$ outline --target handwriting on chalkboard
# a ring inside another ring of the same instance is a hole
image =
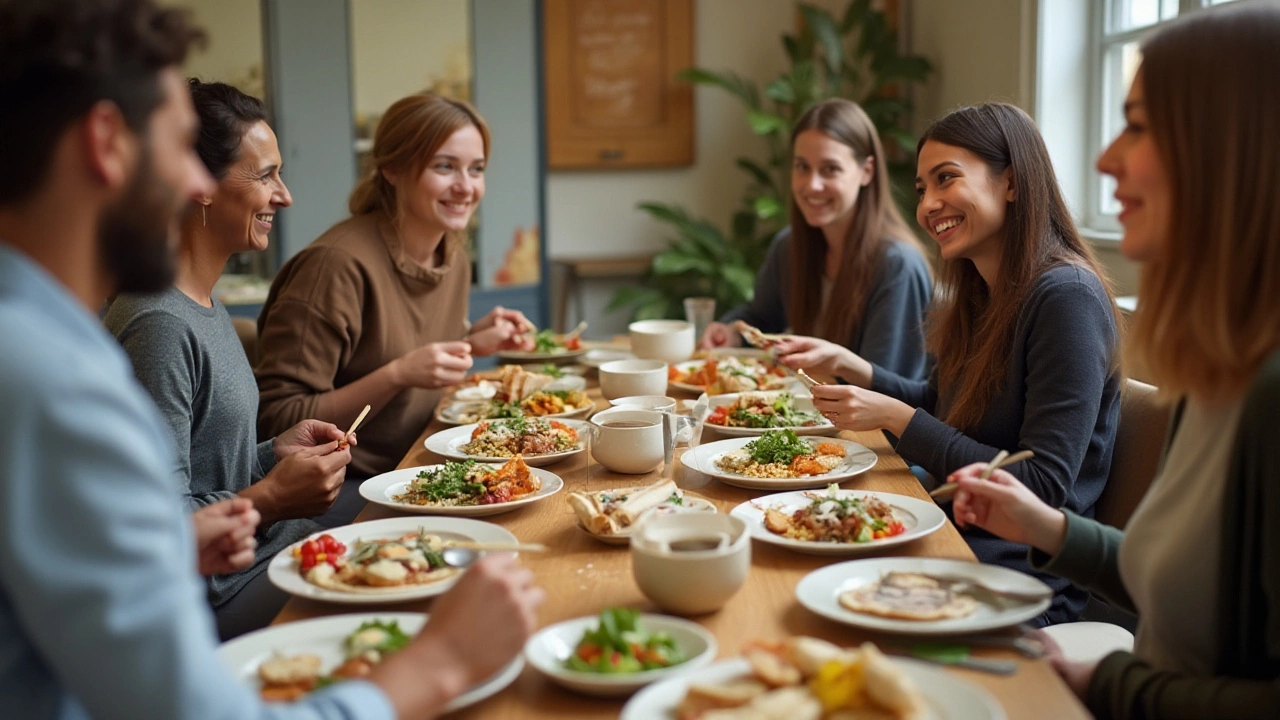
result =
[[[662,122],[663,109],[665,4],[663,0],[574,0],[571,61],[576,71],[573,92],[578,123],[595,127],[647,126]]]

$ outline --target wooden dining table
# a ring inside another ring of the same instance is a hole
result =
[[[546,544],[550,552],[521,556],[548,595],[539,615],[542,626],[573,618],[596,615],[606,607],[625,606],[656,613],[656,607],[643,596],[632,577],[628,547],[604,544],[578,527],[575,514],[560,495],[512,511],[483,518],[512,532],[520,541]],[[721,659],[736,656],[746,642],[779,640],[792,635],[812,635],[849,647],[871,639],[889,652],[905,652],[913,639],[870,633],[820,617],[801,606],[795,596],[796,585],[808,572],[847,558],[801,554],[757,541],[752,548],[752,567],[745,585],[717,612],[692,618],[715,634]],[[974,656],[1016,661],[1018,671],[1009,677],[948,667],[945,671],[987,689],[1003,707],[1009,720],[1073,720],[1091,717],[1045,659],[1030,660],[1008,649],[974,648]],[[483,702],[453,714],[458,718],[513,719],[616,718],[626,701],[586,697],[564,690],[527,665],[514,684]],[[843,487],[899,494],[930,501],[926,491],[880,432],[843,432],[839,436],[865,445],[879,456],[874,468],[844,483]],[[566,491],[588,489],[593,491],[646,484],[660,479],[661,469],[645,476],[614,474],[595,463],[583,452],[546,468],[563,478]],[[977,560],[955,527],[948,521],[942,528],[914,542],[857,557],[899,556]],[[677,475],[681,488],[712,501],[721,513],[765,493],[728,486],[696,472]],[[368,609],[294,597],[290,599],[273,624]],[[445,459],[425,449],[424,438],[450,426],[436,418],[400,462],[399,468],[437,464]],[[369,503],[355,522],[401,516],[388,508]],[[430,612],[430,600],[380,606],[387,611]],[[587,391],[599,409],[609,406],[595,386]],[[705,441],[718,439],[710,429]]]

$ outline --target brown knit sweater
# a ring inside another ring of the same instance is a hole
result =
[[[255,370],[260,395],[259,434],[270,438],[306,418],[333,421],[319,413],[324,395],[359,379],[408,352],[429,343],[462,339],[465,333],[470,272],[469,259],[458,243],[448,241],[443,264],[426,270],[404,253],[396,231],[384,214],[355,216],[334,226],[288,262],[277,274],[259,320],[260,359]],[[407,388],[362,423],[348,476],[365,477],[393,470],[430,420],[441,391]]]

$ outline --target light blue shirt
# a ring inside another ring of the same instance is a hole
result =
[[[195,571],[195,553],[189,518],[172,483],[172,439],[157,410],[136,382],[125,355],[101,325],[57,281],[23,255],[0,242],[0,452],[0,716],[25,720],[96,718],[100,720],[265,720],[308,719],[380,720],[396,716],[385,694],[368,682],[348,680],[292,705],[266,705],[219,660],[213,618],[204,598],[204,584]]]

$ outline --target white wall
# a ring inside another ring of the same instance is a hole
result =
[[[683,168],[618,171],[552,171],[547,178],[547,239],[550,258],[624,256],[660,251],[665,245],[666,227],[634,208],[641,201],[676,202],[726,229],[747,184],[747,175],[733,164],[737,157],[748,156],[762,161],[766,155],[764,142],[750,132],[741,103],[724,90],[700,87],[695,90],[695,164]],[[763,86],[789,67],[780,36],[796,30],[797,4],[786,0],[695,0],[694,64],[713,70],[731,70]],[[590,337],[603,337],[625,330],[626,313],[602,313],[618,281],[586,283],[584,297]],[[842,13],[845,0],[815,0],[814,4]]]
[[[468,83],[471,76],[471,35],[469,0],[350,0],[353,78],[357,123],[370,115],[379,115],[395,100],[441,81]]]
[[[164,4],[192,9],[196,22],[207,30],[209,40],[205,50],[190,54],[183,68],[185,74],[203,79],[229,83],[259,98],[263,97],[263,41],[260,4],[258,0],[169,0]]]

